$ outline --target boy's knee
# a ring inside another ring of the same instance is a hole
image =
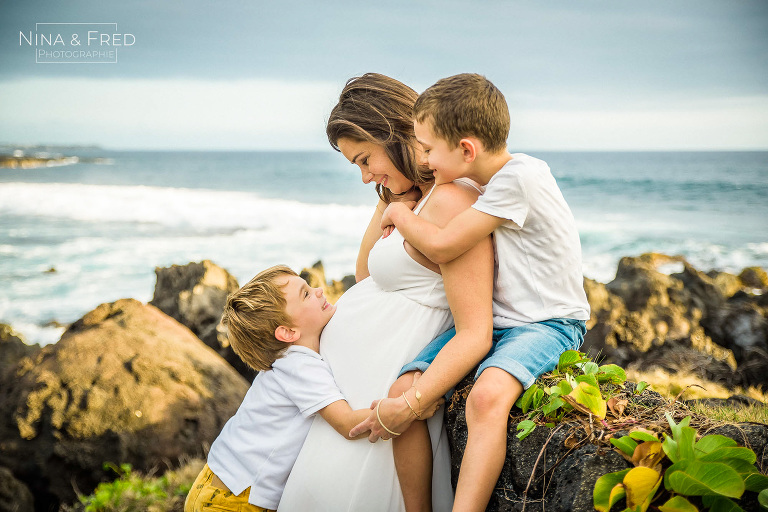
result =
[[[390,388],[388,395],[391,398],[400,397],[402,393],[406,392],[408,390],[412,387],[413,378],[415,371],[411,371],[406,373],[401,376],[394,382]]]
[[[485,371],[473,386],[467,400],[467,411],[474,415],[482,417],[489,416],[502,416],[506,417],[523,390],[522,386],[517,379],[503,371],[493,368],[497,371],[492,374],[488,373],[487,378],[483,378],[491,368]]]

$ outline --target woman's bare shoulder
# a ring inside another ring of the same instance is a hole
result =
[[[420,214],[424,218],[437,225],[442,226],[446,224],[454,217],[471,206],[476,200],[480,192],[471,186],[461,182],[453,182],[436,186]]]

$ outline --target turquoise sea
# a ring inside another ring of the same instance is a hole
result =
[[[131,296],[145,302],[152,298],[155,267],[209,259],[229,270],[242,284],[264,267],[283,262],[298,269],[322,259],[328,278],[339,278],[353,272],[357,246],[377,200],[372,187],[361,184],[359,171],[333,150],[308,152],[148,152],[83,149],[64,153],[106,161],[36,169],[0,169],[0,322],[11,324],[31,342],[53,343],[64,329],[54,324],[69,324],[99,304]],[[575,215],[582,240],[585,275],[603,282],[612,280],[619,257],[652,251],[683,255],[698,268],[734,271],[753,265],[768,267],[768,152],[528,152],[548,162]]]

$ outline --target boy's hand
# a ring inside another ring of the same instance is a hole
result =
[[[381,220],[381,228],[383,232],[382,238],[385,238],[389,236],[395,228],[395,224],[392,219],[393,215],[397,215],[397,209],[405,209],[410,212],[415,207],[416,203],[415,201],[406,201],[404,202],[393,202],[388,205],[383,214]]]
[[[416,418],[402,396],[397,398],[388,398],[374,401],[371,405],[372,412],[367,418],[352,429],[349,433],[350,437],[355,437],[366,432],[370,431],[368,438],[370,442],[374,443],[380,439],[389,440],[395,437],[382,427],[381,421],[385,424],[389,430],[399,433],[404,432]],[[422,420],[432,417],[445,399],[441,399],[428,405],[419,413]],[[414,386],[421,374],[416,371],[413,381]],[[380,422],[375,409],[379,405]]]

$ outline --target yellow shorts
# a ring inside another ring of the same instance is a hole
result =
[[[184,512],[275,512],[275,511],[253,505],[248,502],[250,487],[237,496],[227,490],[214,486],[212,482],[214,476],[207,463],[194,482],[185,502]]]

